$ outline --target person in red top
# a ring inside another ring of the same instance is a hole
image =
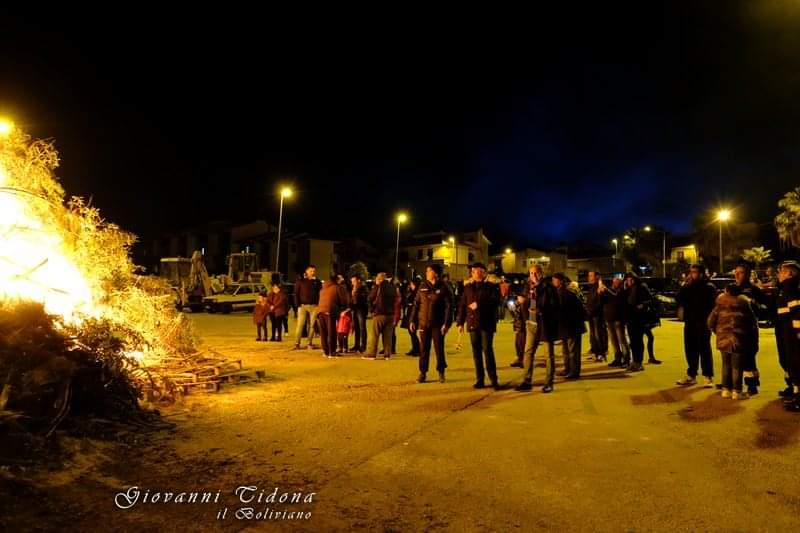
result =
[[[266,324],[267,316],[269,312],[269,308],[266,301],[266,294],[262,292],[257,298],[256,304],[253,311],[253,322],[257,327],[257,336],[256,341],[262,341],[262,330],[263,332],[263,340],[267,341],[267,331]]]
[[[352,309],[347,308],[340,313],[336,328],[337,329],[339,352],[342,353],[349,353],[348,344],[349,335],[353,332],[353,326]]]

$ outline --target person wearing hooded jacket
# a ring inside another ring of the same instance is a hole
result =
[[[748,398],[747,393],[743,392],[743,373],[748,355],[758,350],[758,329],[757,320],[749,299],[741,293],[741,288],[735,284],[727,286],[725,291],[717,297],[715,306],[708,318],[707,323],[708,327],[716,336],[716,345],[722,356],[722,397],[736,400]]]

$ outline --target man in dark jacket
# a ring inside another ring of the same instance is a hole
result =
[[[392,337],[395,325],[400,320],[400,293],[394,285],[386,280],[386,273],[380,271],[375,278],[375,285],[368,295],[368,303],[373,313],[372,330],[369,346],[368,355],[362,358],[369,359],[390,359],[392,352]],[[379,336],[383,338],[384,357],[377,358]]]
[[[498,284],[486,280],[486,267],[481,263],[474,263],[471,268],[471,278],[470,283],[465,283],[464,290],[460,303],[457,322],[459,332],[463,332],[465,323],[470,336],[477,379],[474,388],[485,388],[485,374],[488,374],[493,388],[499,391],[499,387],[493,345],[493,340],[496,329],[498,304],[500,299]],[[484,356],[486,365],[484,370]]]
[[[589,283],[586,295],[586,307],[589,325],[591,350],[595,361],[606,361],[608,349],[608,334],[605,321],[603,315],[603,303],[598,290],[601,279],[600,272],[593,271],[588,273],[588,281]]]
[[[608,337],[614,350],[614,360],[607,366],[615,368],[626,368],[630,362],[630,350],[625,331],[627,304],[627,295],[624,289],[622,279],[615,277],[610,288],[599,279],[597,290],[602,303],[604,320],[607,326]]]
[[[558,338],[558,296],[554,287],[544,279],[542,266],[534,263],[529,270],[528,290],[529,318],[526,324],[526,333],[524,357],[525,370],[522,383],[516,387],[517,391],[532,391],[534,360],[534,356],[539,343],[546,343],[548,350],[548,354],[545,383],[541,392],[548,393],[553,391],[555,372],[555,354],[554,343]]]
[[[445,336],[452,323],[453,298],[449,288],[440,280],[442,269],[439,264],[431,264],[426,269],[426,279],[417,290],[411,313],[409,327],[410,332],[419,332],[421,346],[418,383],[425,382],[430,360],[431,344],[433,344],[436,353],[438,374],[440,382],[444,383],[446,363],[445,354]]]
[[[778,281],[779,293],[777,305],[776,338],[780,363],[785,373],[790,389],[783,391],[784,405],[787,410],[800,412],[800,265],[793,261],[788,261],[781,264],[778,274]]]
[[[696,384],[696,378],[698,371],[698,363],[702,370],[705,388],[713,388],[713,361],[710,340],[711,334],[707,324],[707,320],[715,305],[717,293],[715,286],[708,281],[703,267],[695,264],[690,267],[689,275],[685,283],[679,290],[676,296],[676,300],[679,306],[683,308],[684,328],[684,342],[685,354],[688,367],[685,377],[675,383],[684,386]]]
[[[336,349],[337,332],[336,331],[336,324],[340,311],[346,308],[348,304],[348,294],[346,290],[336,274],[332,274],[329,280],[324,285],[319,297],[318,318],[320,329],[320,335],[323,352],[326,357],[336,357],[340,356]]]
[[[650,323],[652,315],[652,296],[648,288],[634,272],[628,272],[625,278],[625,291],[627,298],[627,324],[632,360],[627,369],[630,372],[644,371],[643,362],[645,348],[643,339],[647,325]]]
[[[766,299],[760,288],[753,285],[750,280],[752,271],[751,266],[746,263],[740,263],[735,269],[734,274],[735,282],[738,293],[746,297],[749,301],[755,316],[758,317],[762,305],[766,305]],[[749,395],[753,395],[758,394],[758,387],[761,383],[756,361],[757,350],[750,353],[745,353],[743,356],[744,383],[747,387],[747,391]]]
[[[576,379],[580,378],[581,360],[581,337],[585,330],[585,310],[578,296],[568,288],[569,280],[563,273],[556,273],[551,279],[558,296],[558,309],[557,313],[559,338],[562,342],[562,350],[564,365],[564,369],[559,375],[564,376],[568,379]]]
[[[366,351],[367,339],[367,327],[366,327],[368,311],[367,296],[367,290],[362,280],[357,276],[353,276],[351,280],[350,303],[350,307],[353,312],[354,340],[354,346],[353,350],[362,354]]]
[[[298,307],[298,314],[296,328],[296,342],[293,349],[299,349],[304,328],[308,319],[308,349],[314,348],[313,341],[314,333],[314,329],[317,319],[319,300],[319,294],[322,288],[322,284],[316,277],[316,267],[313,265],[309,265],[305,272],[304,278],[297,280],[294,290],[295,300]]]

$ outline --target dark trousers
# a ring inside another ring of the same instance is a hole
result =
[[[722,353],[722,387],[729,390],[742,391],[743,377],[743,365],[746,358],[745,354],[735,353]]]
[[[476,373],[477,382],[483,382],[487,373],[493,383],[497,381],[496,362],[493,347],[493,342],[494,332],[480,330],[470,332],[470,337]],[[484,357],[485,359],[485,371],[484,368]]]
[[[644,343],[645,327],[641,324],[635,321],[630,321],[627,326],[633,362],[639,364],[643,362],[645,348]]]
[[[271,329],[271,340],[282,341],[282,332],[285,316],[275,317],[277,316],[270,315]]]
[[[320,312],[317,316],[320,332],[320,337],[323,351],[325,355],[330,355],[336,352],[337,333],[336,332],[336,321],[334,316],[329,313],[324,313]]]
[[[265,318],[263,321],[256,324],[257,326],[257,338],[260,339],[267,339],[267,322]],[[263,335],[262,337],[262,333],[263,331]]]
[[[524,330],[520,331],[515,331],[515,348],[517,360],[523,361],[524,357],[526,336],[526,332]]]
[[[284,329],[285,334],[287,334],[289,333],[288,324],[288,314],[282,317],[283,331]]]
[[[411,343],[411,353],[419,355],[421,351],[420,343],[420,339],[417,334],[409,329],[408,331]]]
[[[367,325],[366,327],[367,314],[365,310],[356,309],[353,314],[354,338],[354,350],[365,353],[367,344]]]
[[[349,335],[346,333],[338,333],[338,342],[339,352],[344,353],[348,351],[348,339]]]
[[[567,376],[576,377],[580,377],[581,363],[581,336],[576,336],[562,339],[562,353],[564,365],[564,370]]]
[[[436,356],[436,367],[437,371],[442,372],[447,368],[444,346],[445,342],[445,336],[441,333],[441,328],[433,327],[430,327],[419,330],[419,336],[420,338],[418,342],[421,346],[419,365],[419,369],[421,373],[428,373],[431,349],[432,343],[435,350]]]
[[[589,318],[590,340],[590,345],[592,353],[597,357],[602,356],[607,356],[608,350],[608,333],[605,321],[602,315]]]
[[[644,334],[647,339],[647,350],[649,360],[655,359],[654,350],[654,337],[653,332],[651,327],[645,326],[644,330]]]
[[[687,370],[687,375],[691,377],[696,377],[698,373],[698,366],[702,367],[702,375],[706,377],[713,377],[714,373],[713,368],[713,361],[710,341],[711,333],[705,323],[685,323],[684,328],[684,341],[685,355],[688,367]]]

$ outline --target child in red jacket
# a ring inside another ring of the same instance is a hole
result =
[[[338,344],[340,353],[348,353],[348,337],[353,330],[352,309],[347,309],[340,314],[337,324]]]
[[[267,342],[267,317],[269,313],[268,305],[266,301],[266,294],[262,292],[257,298],[256,304],[253,311],[253,322],[257,327],[257,336],[256,341],[262,341],[262,330],[263,332],[263,340]]]

